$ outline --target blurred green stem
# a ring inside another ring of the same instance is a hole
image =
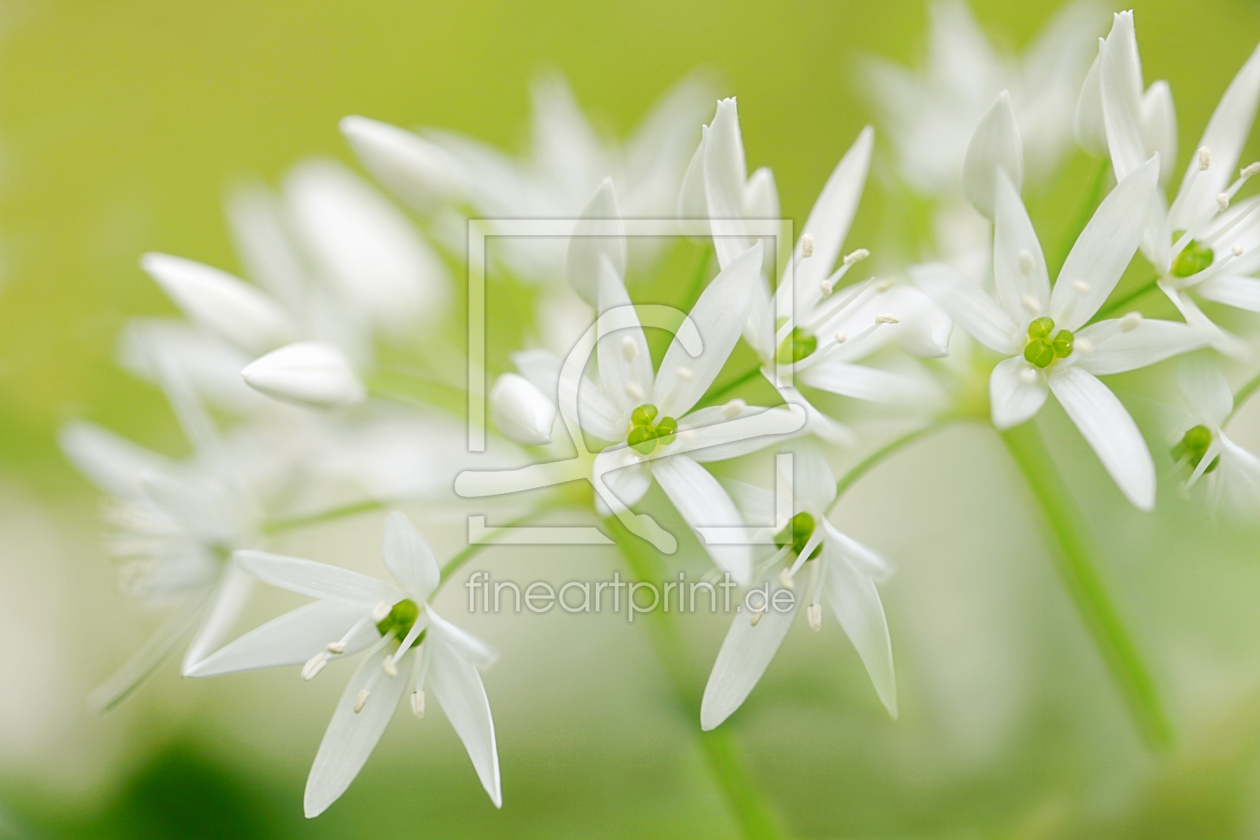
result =
[[[684,311],[689,313],[702,293],[708,278],[708,272],[710,264],[715,252],[711,247],[705,246],[691,283],[687,290],[686,295],[681,303]]]
[[[1059,267],[1061,268],[1080,234],[1088,223],[1100,202],[1110,166],[1110,161],[1106,158],[1102,158],[1097,161],[1096,169],[1085,197],[1072,224],[1067,230],[1064,240],[1057,254]]]
[[[723,384],[703,397],[694,407],[698,409],[714,405],[721,401],[728,394],[744,384],[757,378],[761,373],[761,366],[756,366]]]
[[[941,429],[952,423],[962,421],[963,417],[948,416],[939,418],[927,425],[894,439],[880,448],[851,468],[838,480],[835,499],[832,503],[833,508],[853,484],[864,475],[886,459],[910,444]]]
[[[652,641],[680,707],[689,725],[697,729],[701,750],[712,777],[722,791],[732,815],[746,838],[770,840],[786,836],[772,810],[747,768],[729,727],[725,726],[709,731],[698,731],[700,715],[688,659],[674,615],[658,608],[652,611]],[[633,535],[613,516],[603,520],[636,580],[657,585],[665,578],[659,556],[649,543]]]
[[[1090,324],[1112,317],[1135,301],[1157,288],[1159,278],[1156,276],[1143,283],[1137,288],[1120,298],[1103,306],[1090,320]]]
[[[1230,419],[1255,392],[1260,386],[1260,375],[1257,375],[1247,382],[1234,394],[1233,401],[1233,408],[1230,413],[1222,424]]]
[[[1150,748],[1159,751],[1167,750],[1173,742],[1173,732],[1154,681],[1136,646],[1093,561],[1097,549],[1084,516],[1073,500],[1038,429],[1030,421],[1001,433],[1001,437],[1026,479],[1058,544],[1053,554],[1057,569],[1076,608],[1125,698],[1139,731]]]
[[[395,503],[381,500],[367,500],[334,508],[314,514],[270,521],[262,526],[261,531],[267,535],[274,535],[343,519],[388,508]]]

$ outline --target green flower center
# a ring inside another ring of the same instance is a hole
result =
[[[677,430],[677,419],[667,416],[658,418],[659,409],[653,404],[643,404],[634,409],[631,416],[631,426],[626,442],[642,455],[648,455],[659,445],[668,445],[669,440],[662,440],[675,434]]]
[[[808,357],[816,351],[818,343],[818,338],[799,327],[794,327],[789,336],[785,338],[778,348],[776,354],[776,359],[779,364],[790,364],[798,362]]]
[[[413,627],[419,616],[421,610],[418,604],[410,599],[405,599],[394,604],[387,616],[375,625],[381,636],[385,637],[393,634],[400,643],[404,640]],[[422,631],[413,643],[413,647],[422,641],[427,631]]]
[[[781,548],[790,544],[795,555],[800,556],[814,532],[816,525],[814,517],[808,513],[802,512],[792,517],[788,524],[780,533],[775,536],[775,543],[777,547]],[[821,553],[822,547],[820,543],[811,553],[807,560],[813,560]]]
[[[1200,424],[1188,430],[1184,435],[1181,441],[1170,450],[1175,461],[1186,460],[1192,469],[1197,469],[1211,445],[1213,438],[1212,432],[1204,425]],[[1204,472],[1212,472],[1219,464],[1219,456],[1212,460]]]
[[[1028,326],[1026,343],[1023,353],[1025,359],[1031,364],[1039,368],[1048,368],[1056,359],[1069,357],[1073,351],[1074,337],[1072,332],[1066,329],[1055,332],[1055,324],[1051,318],[1042,316],[1032,321]]]
[[[1180,253],[1174,261],[1171,267],[1171,274],[1178,277],[1188,277],[1198,273],[1210,267],[1214,261],[1214,253],[1212,248],[1195,240],[1191,240]],[[1176,231],[1173,235],[1174,242],[1184,235],[1186,231]]]

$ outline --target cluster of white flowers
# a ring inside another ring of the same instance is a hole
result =
[[[1216,305],[1260,312],[1260,197],[1235,199],[1259,163],[1236,169],[1260,100],[1260,50],[1249,59],[1221,98],[1170,205],[1163,192],[1176,164],[1176,122],[1168,84],[1144,86],[1132,12],[1116,14],[1109,34],[1083,5],[1064,12],[1022,62],[997,57],[961,3],[934,5],[931,61],[926,77],[872,62],[868,84],[887,120],[904,186],[934,201],[938,241],[908,245],[912,258],[877,254],[878,276],[852,280],[870,251],[847,242],[877,145],[874,128],[862,129],[827,181],[794,242],[764,233],[781,211],[771,170],[748,171],[736,105],[691,79],[667,96],[626,144],[606,142],[589,125],[561,80],[538,85],[532,154],[522,161],[444,131],[415,132],[352,116],[341,127],[362,164],[417,216],[418,223],[352,173],[328,161],[300,164],[277,195],[259,186],[233,197],[228,214],[250,282],[184,258],[150,253],[140,261],[188,320],[137,322],[123,337],[122,362],[163,387],[195,453],[183,463],[158,456],[85,422],[64,429],[65,453],[109,495],[110,549],[124,559],[125,590],[171,614],[167,627],[93,697],[102,710],[119,701],[175,647],[187,641],[181,671],[190,678],[293,665],[310,681],[331,661],[366,652],[335,710],[307,782],[306,815],[323,812],[354,780],[404,696],[420,718],[429,688],[466,746],[481,782],[497,806],[501,800],[494,727],[479,671],[494,662],[494,649],[439,617],[429,602],[477,544],[442,565],[401,513],[388,516],[382,553],[396,587],[337,567],[264,552],[269,539],[301,524],[454,492],[470,498],[530,490],[540,510],[579,504],[559,483],[587,479],[587,513],[670,552],[677,541],[637,508],[655,480],[716,566],[740,586],[790,590],[792,610],[737,611],[703,694],[699,725],[718,727],[750,694],[803,606],[810,628],[820,628],[825,600],[861,658],[886,709],[897,716],[893,648],[877,585],[893,571],[889,560],[841,532],[829,517],[858,474],[907,441],[960,418],[986,423],[1004,434],[1035,417],[1051,392],[1132,505],[1154,509],[1158,470],[1145,436],[1103,378],[1189,353],[1174,377],[1189,412],[1155,434],[1184,487],[1210,483],[1209,512],[1260,518],[1260,462],[1224,432],[1249,383],[1235,396],[1214,352],[1237,370],[1256,359],[1248,321]],[[517,312],[524,344],[498,363],[487,411],[512,455],[494,471],[461,456],[466,395],[459,327],[451,327],[469,220],[483,220],[500,240],[486,266],[492,282],[521,283],[538,303],[535,315]],[[1020,191],[1027,179],[1049,184],[1075,144],[1104,160],[1055,282]],[[663,270],[661,238],[627,235],[627,223],[671,219],[704,250],[697,278],[667,278],[675,308],[635,299],[636,278]],[[318,599],[226,644],[254,579]],[[719,478],[704,465],[763,452],[790,454],[773,490]],[[514,237],[502,219],[568,219],[569,239]],[[1140,306],[1156,290],[1170,298],[1183,320],[1144,317]],[[847,422],[849,399],[883,405],[871,429]],[[839,480],[831,468],[844,451],[866,457]],[[644,327],[672,330],[672,341],[655,355]],[[1116,292],[1129,268],[1154,276]],[[400,381],[416,386],[406,401],[396,399]]]

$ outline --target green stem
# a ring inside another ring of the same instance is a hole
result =
[[[370,375],[367,382],[370,394],[408,404],[421,404],[463,414],[468,395],[463,389],[410,371],[394,370],[379,370]]]
[[[262,532],[268,535],[274,535],[317,525],[388,508],[398,502],[375,500],[367,500],[334,508],[315,514],[271,521],[263,525]]]
[[[1112,317],[1135,301],[1157,288],[1159,277],[1153,277],[1126,295],[1103,306],[1090,320],[1090,324]]]
[[[697,301],[708,279],[708,271],[714,252],[712,248],[705,246],[698,265],[683,301],[684,311],[690,312]]]
[[[1083,514],[1075,504],[1039,431],[1031,421],[1001,433],[1002,439],[1026,478],[1058,544],[1058,551],[1053,552],[1057,569],[1072,600],[1125,699],[1141,735],[1152,749],[1162,751],[1172,746],[1173,732],[1154,680],[1107,589],[1093,559],[1098,551]]]
[[[509,522],[505,525],[493,527],[487,538],[479,542],[470,544],[454,556],[442,567],[440,575],[439,589],[469,560],[485,548],[493,544],[507,529],[523,525],[552,509],[555,505],[541,505],[530,512]]]
[[[697,409],[711,406],[723,401],[724,397],[741,386],[757,378],[761,373],[760,367],[754,367],[713,390],[700,400],[695,407]]]
[[[1098,161],[1096,170],[1087,194],[1080,207],[1072,224],[1067,230],[1064,241],[1058,252],[1058,266],[1062,266],[1080,234],[1091,219],[1100,201],[1110,166],[1108,158],[1103,158]]]
[[[1233,408],[1230,413],[1222,424],[1230,419],[1255,392],[1260,386],[1260,373],[1246,383],[1234,394],[1233,401]]]
[[[720,727],[713,730],[699,732],[699,743],[706,763],[714,781],[722,791],[728,805],[745,838],[771,840],[785,836],[771,807],[749,772],[729,727]],[[652,641],[680,707],[694,726],[699,720],[699,707],[695,698],[698,693],[692,679],[692,671],[674,614],[658,609],[652,611]],[[614,516],[604,520],[633,575],[640,581],[655,584],[665,578],[657,554],[647,542],[630,534]]]
[[[831,506],[837,504],[850,487],[860,478],[884,460],[910,444],[943,428],[952,423],[962,421],[962,417],[943,417],[935,420],[928,425],[910,432],[887,443],[847,471],[837,482],[836,497]]]

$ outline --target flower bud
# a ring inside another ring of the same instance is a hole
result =
[[[494,424],[503,435],[514,442],[527,445],[540,445],[549,443],[557,409],[553,401],[524,377],[514,373],[508,373],[499,377],[490,394],[491,413]]]
[[[309,407],[332,408],[353,406],[363,402],[367,395],[366,388],[343,354],[336,347],[320,342],[298,342],[281,348],[254,361],[241,372],[245,382],[255,389],[276,399]]]

